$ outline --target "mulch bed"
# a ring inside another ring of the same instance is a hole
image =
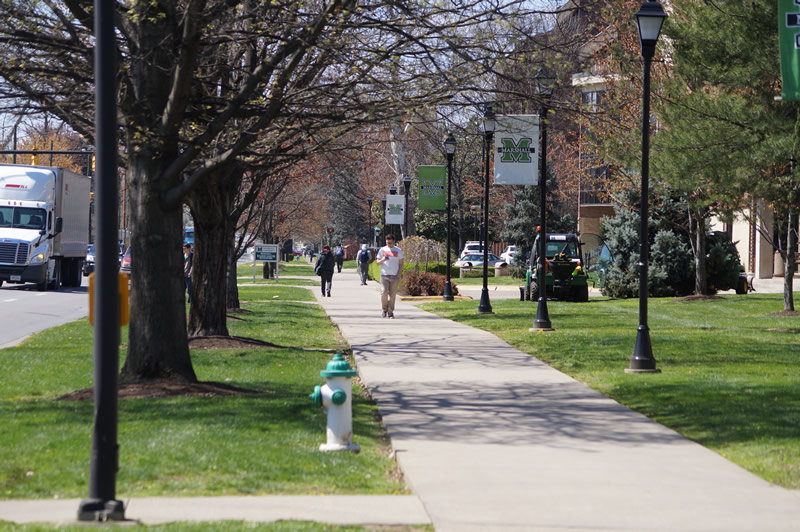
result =
[[[214,382],[190,382],[161,379],[131,382],[119,382],[118,398],[158,398],[178,396],[194,396],[209,397],[234,396],[263,393],[269,393],[263,391],[238,388],[227,384]],[[253,339],[231,336],[208,336],[189,339],[189,348],[194,349],[271,349],[280,348],[277,345]],[[94,396],[94,388],[80,390],[58,397],[57,400],[73,401],[86,400],[92,400]]]
[[[673,302],[689,302],[694,301],[717,300],[722,300],[726,298],[716,295],[690,295],[684,297],[678,298],[673,300]]]
[[[161,398],[179,396],[193,396],[210,397],[235,396],[266,393],[262,391],[238,388],[227,384],[214,382],[191,382],[167,380],[152,380],[150,381],[128,382],[120,382],[119,387],[118,397],[127,399],[136,398]],[[94,388],[88,388],[58,397],[57,400],[69,401],[94,400]]]
[[[232,336],[205,336],[199,337],[189,338],[189,349],[254,349],[259,348],[270,349],[279,348],[280,346],[267,342],[248,338]]]

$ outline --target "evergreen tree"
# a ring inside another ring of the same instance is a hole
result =
[[[698,2],[676,3],[664,31],[672,45],[673,75],[660,94],[663,98],[660,117],[663,128],[654,136],[653,173],[688,199],[697,232],[694,246],[697,268],[697,292],[702,291],[705,285],[703,261],[710,250],[705,244],[703,219],[724,209],[730,210],[744,207],[753,197],[765,198],[777,207],[797,205],[798,181],[789,170],[788,160],[797,157],[793,135],[797,121],[797,103],[779,102],[774,98],[780,91],[777,30],[777,3],[765,0],[731,0],[720,3]],[[791,274],[785,292],[790,296],[785,305],[791,307]]]

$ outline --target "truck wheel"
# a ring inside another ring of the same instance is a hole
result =
[[[61,285],[61,262],[57,260],[55,267],[55,276],[53,280],[48,282],[45,290],[48,289],[57,290]]]
[[[82,261],[76,258],[69,261],[67,282],[64,283],[65,286],[74,287],[79,287],[81,283],[81,279]]]
[[[737,280],[737,284],[735,290],[735,294],[747,294],[747,280],[746,276],[739,276]]]

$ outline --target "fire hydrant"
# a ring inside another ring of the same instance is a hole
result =
[[[320,445],[319,450],[324,451],[338,451],[349,450],[357,453],[360,449],[359,445],[352,443],[352,391],[351,378],[357,374],[340,352],[337,352],[327,365],[326,369],[320,371],[320,376],[326,377],[327,383],[322,386],[315,386],[314,392],[309,396],[317,406],[323,406],[327,411],[327,442]]]

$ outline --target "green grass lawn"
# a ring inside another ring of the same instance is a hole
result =
[[[281,283],[290,281],[280,278],[286,276],[302,276],[315,277],[312,264],[308,264],[303,258],[298,262],[279,262],[278,274]],[[242,282],[252,281],[254,273],[253,263],[249,263],[242,263],[237,265],[237,278]],[[263,277],[263,262],[257,262],[255,268],[255,277],[257,282],[267,282]],[[268,281],[274,283],[274,279]]]
[[[582,381],[597,390],[694,440],[771,482],[789,488],[800,489],[800,316],[771,315],[782,310],[782,294],[754,294],[746,295],[727,295],[722,299],[685,301],[663,298],[649,298],[649,326],[653,350],[661,374],[625,374],[633,351],[638,321],[638,299],[624,300],[593,298],[587,303],[547,302],[554,333],[529,332],[536,314],[536,303],[513,300],[492,301],[494,315],[475,315],[476,302],[426,303],[423,308],[450,319],[490,331],[521,350]]]
[[[167,495],[177,496],[239,494],[386,494],[406,492],[394,475],[395,464],[388,456],[388,444],[375,407],[354,382],[354,441],[361,445],[361,454],[318,452],[318,446],[325,441],[326,413],[308,398],[314,387],[326,382],[319,374],[331,357],[331,351],[348,347],[319,305],[308,304],[314,299],[308,289],[281,286],[241,287],[240,296],[245,313],[236,315],[241,321],[229,321],[230,334],[267,341],[278,347],[267,349],[192,350],[193,364],[199,380],[220,382],[260,392],[230,397],[178,397],[154,399],[119,399],[120,470],[116,479],[119,498]],[[0,389],[0,499],[87,497],[94,402],[56,400],[59,396],[92,386],[92,328],[84,319],[32,336],[17,347],[0,350],[0,369],[3,385]],[[125,344],[128,330],[124,327],[122,337]]]

